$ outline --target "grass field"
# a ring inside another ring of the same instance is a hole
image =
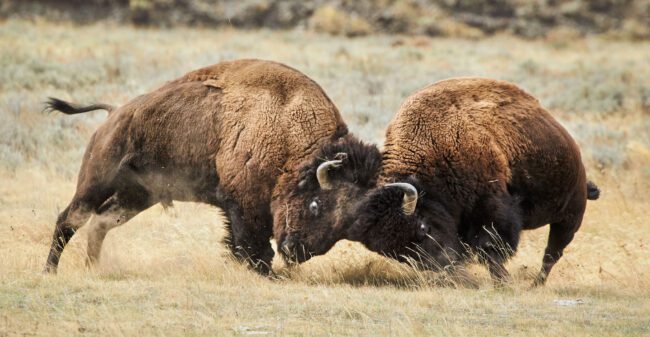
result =
[[[597,38],[567,41],[557,37],[531,42],[500,35],[482,40],[436,39],[382,35],[351,39],[295,31],[289,32],[178,29],[170,30],[137,29],[105,23],[86,26],[10,20],[0,23],[0,336],[135,335],[217,335],[326,336],[333,335],[416,336],[458,335],[539,336],[650,336],[650,125],[650,43],[622,42]],[[278,258],[275,267],[279,280],[263,279],[228,258],[220,242],[223,232],[221,211],[201,205],[179,203],[170,212],[157,205],[108,235],[99,267],[88,271],[84,265],[86,230],[79,231],[63,254],[58,276],[41,276],[56,216],[72,197],[83,150],[95,127],[106,117],[102,111],[73,117],[41,113],[47,95],[79,102],[122,103],[192,69],[225,59],[255,57],[279,61],[297,68],[320,83],[340,109],[351,130],[367,141],[382,143],[384,127],[407,95],[431,82],[454,76],[485,76],[514,81],[536,96],[570,131],[581,146],[589,177],[602,187],[601,200],[589,203],[583,226],[543,288],[528,289],[540,265],[548,228],[524,233],[517,256],[507,266],[515,278],[510,287],[494,290],[483,267],[469,266],[469,275],[480,285],[479,290],[440,285],[438,275],[417,272],[369,252],[357,244],[342,241],[326,256],[318,257],[297,268],[286,268]]]

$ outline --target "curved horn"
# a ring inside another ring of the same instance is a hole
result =
[[[407,215],[413,214],[416,208],[418,197],[418,192],[416,188],[412,185],[408,183],[404,183],[400,182],[401,183],[392,183],[384,185],[386,187],[396,187],[401,189],[404,193],[403,203],[402,206],[403,212]]]
[[[319,184],[321,189],[326,190],[332,189],[333,185],[329,179],[328,174],[328,170],[331,168],[337,168],[342,166],[342,160],[331,160],[322,163],[318,166],[316,174],[317,178]]]

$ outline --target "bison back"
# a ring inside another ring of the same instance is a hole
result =
[[[415,175],[436,193],[461,204],[472,207],[473,203],[486,195],[498,195],[508,193],[525,197],[522,203],[527,209],[535,223],[553,221],[551,217],[577,195],[582,198],[586,191],[586,179],[578,147],[565,129],[542,107],[536,99],[516,86],[506,82],[481,78],[459,78],[438,82],[414,94],[407,99],[388,128],[384,152],[385,161],[380,179],[385,182],[404,176]]]

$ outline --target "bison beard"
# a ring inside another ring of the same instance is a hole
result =
[[[241,60],[221,63],[191,72],[117,108],[102,104],[81,107],[56,99],[50,99],[47,107],[70,115],[98,109],[108,110],[110,114],[93,135],[87,147],[79,174],[76,192],[71,202],[58,217],[45,272],[56,272],[62,250],[75,232],[92,217],[88,243],[88,264],[98,261],[103,240],[110,229],[123,224],[142,211],[159,202],[166,206],[174,200],[206,203],[223,208],[228,221],[225,242],[234,256],[249,263],[258,273],[269,274],[273,252],[269,240],[272,234],[271,198],[297,187],[282,182],[283,176],[293,174],[298,164],[312,157],[319,148],[346,135],[347,129],[336,107],[316,83],[296,70],[277,63],[257,60]]]

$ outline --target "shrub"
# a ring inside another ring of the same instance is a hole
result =
[[[372,27],[365,19],[353,14],[349,14],[330,5],[325,5],[325,6],[318,8],[312,16],[310,21],[310,25],[315,31],[328,33],[334,35],[344,35],[349,37],[366,35],[374,32]]]

